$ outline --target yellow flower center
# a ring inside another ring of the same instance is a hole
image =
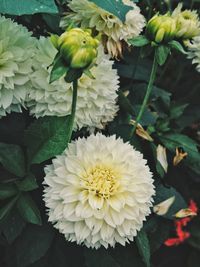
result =
[[[108,198],[116,193],[119,187],[119,175],[116,171],[109,167],[105,166],[100,166],[98,165],[88,170],[84,176],[83,174],[84,185],[89,192],[94,194],[99,197],[106,199],[108,199]]]
[[[182,12],[182,17],[186,20],[194,20],[194,15],[190,12],[186,10],[187,11]]]

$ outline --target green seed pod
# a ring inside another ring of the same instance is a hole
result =
[[[58,40],[58,47],[61,55],[69,67],[76,69],[83,69],[89,67],[93,62],[97,56],[97,49],[99,42],[98,40],[92,37],[90,31],[86,30],[83,30],[79,28],[75,28],[68,31],[67,31],[60,36]]]
[[[176,34],[176,23],[175,19],[174,19],[167,14],[163,15],[158,15],[158,14],[151,18],[147,25],[147,34],[151,41],[158,43],[164,42],[162,43],[166,43],[174,39],[174,38]]]

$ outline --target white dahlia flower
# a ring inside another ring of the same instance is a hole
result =
[[[178,38],[187,39],[185,40],[190,39],[199,35],[200,33],[200,22],[198,14],[199,13],[195,10],[191,10],[185,9],[187,10],[182,11],[183,3],[179,3],[176,9],[173,11],[172,16],[176,21],[176,37]]]
[[[21,111],[21,105],[23,106],[27,91],[31,84],[29,80],[29,74],[31,73],[32,59],[31,59],[34,54],[35,48],[35,39],[31,37],[31,33],[24,27],[14,22],[10,19],[0,16],[0,67],[0,117],[4,116],[12,111],[19,112]]]
[[[196,68],[199,73],[200,71],[200,36],[193,38],[193,40],[189,43],[188,44],[188,50],[189,50],[188,54],[188,58],[191,59],[193,64],[197,64],[197,67]]]
[[[113,67],[113,61],[109,60],[108,56],[104,54],[102,46],[98,49],[97,66],[90,69],[95,79],[92,79],[85,75],[80,78],[78,84],[78,91],[76,112],[75,121],[75,128],[87,127],[92,128],[96,127],[101,129],[107,121],[112,121],[119,107],[116,104],[119,79],[117,72]],[[51,67],[49,67],[52,63],[57,51],[49,40],[43,37],[38,42],[38,51],[35,60],[35,70],[31,77],[33,87],[30,89],[27,100],[27,105],[30,109],[30,113],[33,114],[36,118],[46,116],[65,116],[71,114],[72,92],[72,84],[65,82],[64,77],[50,84],[49,81]]]
[[[73,12],[64,17],[61,21],[61,27],[65,28],[69,22],[69,20],[80,24],[82,28],[93,28],[102,34],[103,41],[109,54],[110,54],[114,57],[120,56],[122,52],[122,40],[126,41],[130,38],[136,37],[140,34],[143,29],[145,25],[145,20],[144,16],[140,12],[140,8],[136,4],[129,0],[123,0],[123,3],[128,6],[133,8],[127,12],[124,24],[119,18],[105,10],[99,7],[95,4],[87,0],[71,0],[68,5]]]
[[[117,140],[115,136],[107,137],[101,134],[92,135],[87,138],[80,138],[70,144],[63,154],[54,159],[52,165],[46,166],[45,171],[46,175],[44,179],[45,188],[44,191],[44,199],[48,212],[49,219],[60,232],[65,235],[66,240],[80,244],[85,244],[87,247],[98,248],[102,246],[106,247],[110,246],[114,247],[116,242],[124,246],[126,242],[133,241],[133,238],[142,227],[143,222],[150,213],[150,208],[152,205],[152,197],[154,194],[154,187],[151,173],[142,154],[134,149],[130,144],[124,143],[119,137]]]

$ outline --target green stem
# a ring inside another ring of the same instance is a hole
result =
[[[156,56],[156,52],[155,51],[154,58],[154,59],[151,72],[150,78],[147,88],[145,96],[143,100],[143,102],[138,115],[137,116],[134,127],[132,132],[132,136],[131,134],[132,137],[137,127],[137,125],[140,121],[142,117],[147,104],[152,90],[156,75],[158,65],[157,62]]]
[[[71,112],[70,119],[69,128],[67,144],[71,141],[72,134],[73,130],[74,123],[76,110],[77,96],[78,81],[77,79],[73,81],[73,88],[72,103]]]

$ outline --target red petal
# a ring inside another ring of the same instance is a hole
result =
[[[179,238],[170,238],[168,239],[163,243],[167,246],[176,246],[180,244],[181,242]]]
[[[198,208],[196,203],[191,199],[190,201],[189,208],[190,209],[194,212],[197,213],[198,212]]]
[[[187,218],[183,218],[179,221],[181,221],[181,225],[184,226],[186,226],[188,223],[189,222],[193,219],[190,217],[185,217]]]

